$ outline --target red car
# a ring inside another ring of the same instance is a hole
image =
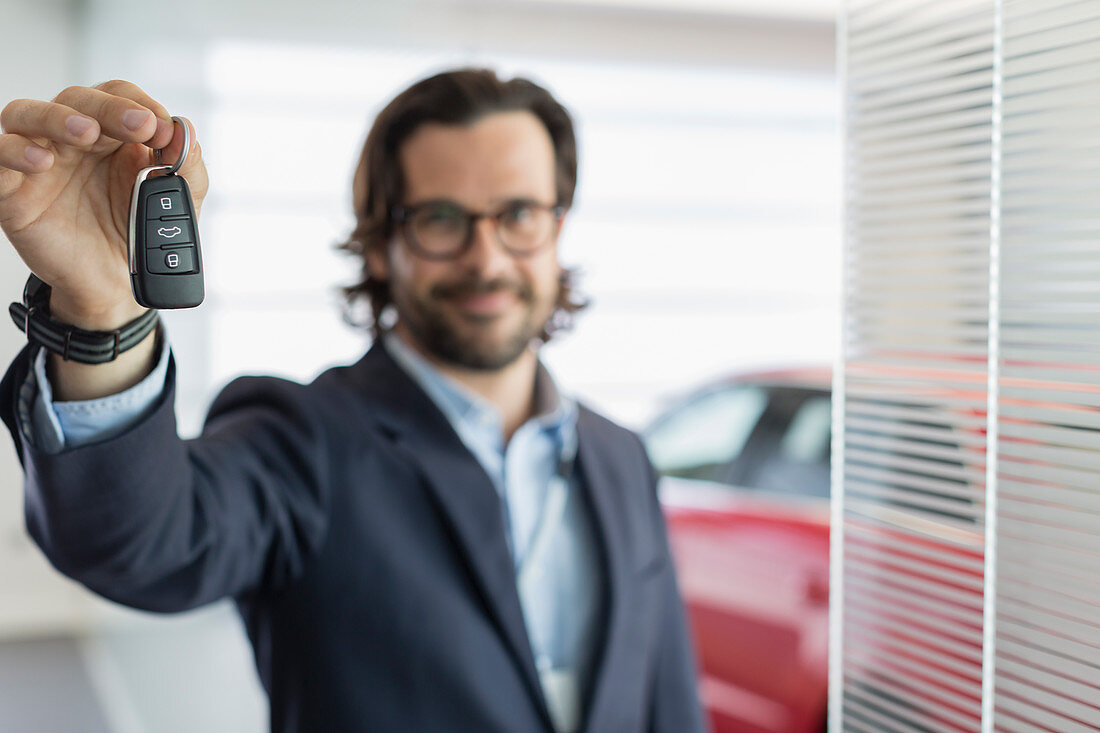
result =
[[[653,462],[663,475],[661,488],[675,561],[694,634],[701,671],[701,693],[715,733],[816,732],[825,730],[827,683],[831,405],[828,369],[744,374],[698,391],[670,408],[647,429],[645,437]],[[985,435],[972,418],[984,419],[984,412],[969,410],[972,425],[953,435],[926,403],[891,398],[890,419],[874,427],[852,418],[848,438],[874,448],[849,451],[849,471],[882,495],[874,501],[875,522],[851,517],[846,541],[847,575],[856,590],[846,613],[857,632],[845,666],[846,690],[858,690],[849,713],[876,729],[876,721],[901,718],[918,730],[969,731],[980,729],[981,701],[983,532],[979,524],[983,486],[968,484],[968,477],[983,474]],[[882,476],[883,457],[893,458],[921,483],[919,491],[895,491]],[[976,381],[973,390],[950,385],[941,396],[973,404],[982,384]],[[882,430],[913,436],[906,440],[881,440]]]
[[[645,432],[647,448],[662,477],[661,495],[666,511],[673,553],[694,636],[701,673],[701,693],[715,733],[818,732],[825,730],[827,685],[831,399],[828,369],[747,374],[704,388],[667,409]]]

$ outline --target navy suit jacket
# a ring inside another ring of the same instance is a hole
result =
[[[259,674],[270,698],[273,731],[551,732],[551,722],[527,638],[498,496],[490,480],[428,396],[397,366],[379,342],[355,365],[328,370],[308,386],[266,376],[236,379],[215,400],[200,438],[179,440],[174,417],[174,364],[169,369],[168,388],[149,416],[118,437],[53,455],[43,454],[21,434],[15,412],[33,352],[25,348],[0,384],[0,406],[25,470],[25,509],[28,531],[56,568],[112,601],[157,612],[180,611],[233,596],[252,642]],[[584,730],[599,733],[703,730],[692,655],[650,464],[636,435],[583,408],[579,415],[577,468],[598,537],[606,579],[603,627],[594,674],[584,699]]]

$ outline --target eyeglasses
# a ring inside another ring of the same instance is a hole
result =
[[[473,241],[474,226],[477,220],[487,218],[495,221],[495,230],[498,241],[510,254],[521,257],[529,255],[547,244],[552,238],[556,223],[563,217],[566,207],[521,199],[506,202],[502,209],[494,213],[473,212],[450,200],[433,200],[407,207],[396,206],[391,212],[394,220],[399,224],[406,243],[415,253],[428,259],[445,260],[458,258],[468,250]]]

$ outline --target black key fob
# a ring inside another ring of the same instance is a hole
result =
[[[191,195],[185,179],[174,173],[187,155],[190,144],[188,127],[184,123],[185,141],[180,160],[175,166],[154,166],[141,170],[134,187],[130,210],[128,252],[133,294],[138,304],[153,309],[174,309],[195,307],[204,300],[204,283],[198,229]],[[150,177],[153,172],[165,172],[165,175]]]

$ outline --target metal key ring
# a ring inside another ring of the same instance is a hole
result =
[[[164,175],[169,176],[177,172],[188,157],[191,145],[191,134],[189,126],[179,116],[171,116],[172,121],[179,124],[183,129],[184,136],[183,143],[180,155],[176,162],[165,170]],[[161,164],[163,149],[156,149],[154,154],[157,165]]]

